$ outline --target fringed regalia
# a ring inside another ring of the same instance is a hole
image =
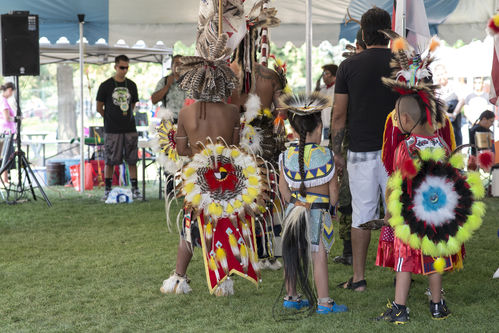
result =
[[[208,143],[202,151],[194,156],[192,161],[183,168],[180,189],[184,199],[184,220],[183,233],[186,240],[191,243],[195,242],[191,235],[192,226],[196,224],[199,229],[199,237],[202,248],[208,285],[210,293],[217,293],[217,288],[225,288],[225,282],[231,274],[236,274],[257,284],[259,279],[259,270],[255,239],[255,224],[266,209],[267,194],[270,190],[268,179],[268,169],[261,167],[262,161],[234,146],[230,147],[220,142],[215,144]]]
[[[325,195],[309,192],[305,198],[299,195],[298,191],[292,192],[292,199],[285,212],[286,217],[295,206],[297,200],[311,205],[309,212],[309,234],[312,252],[317,252],[319,248],[319,243],[321,239],[328,254],[334,241],[333,225],[329,211],[330,204],[328,195]],[[334,174],[334,161],[332,151],[325,147],[310,143],[305,145],[304,157],[305,175],[304,183],[307,188],[327,184],[332,178]],[[280,155],[279,162],[286,181],[290,188],[299,188],[302,181],[299,170],[298,154],[299,146],[293,145]]]

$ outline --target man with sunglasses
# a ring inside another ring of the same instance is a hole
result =
[[[142,196],[138,189],[137,178],[137,169],[136,165],[138,158],[138,134],[136,129],[133,111],[138,100],[137,86],[134,82],[126,77],[129,67],[129,58],[124,55],[120,55],[115,58],[115,75],[102,83],[99,88],[97,95],[97,110],[104,119],[105,169],[105,193],[102,201],[106,201],[112,187],[112,183],[114,166],[122,164],[124,159],[127,163],[129,168],[133,199],[140,199]]]

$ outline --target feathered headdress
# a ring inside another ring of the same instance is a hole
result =
[[[290,112],[300,116],[312,114],[317,112],[321,112],[325,108],[331,105],[331,101],[328,97],[321,94],[317,92],[314,92],[309,95],[304,93],[298,94],[289,94],[281,96],[280,101],[280,109],[284,109]]]
[[[178,71],[181,76],[179,80],[179,84],[182,89],[187,91],[189,97],[200,101],[215,102],[225,101],[231,94],[233,89],[237,87],[237,79],[235,75],[228,65],[226,59],[232,53],[231,49],[226,47],[227,39],[227,34],[223,34],[218,37],[216,41],[208,46],[199,48],[199,56],[184,56],[180,58],[180,64],[178,67]]]
[[[255,3],[246,17],[246,33],[234,54],[234,58],[241,68],[240,78],[241,92],[248,93],[255,88],[253,83],[255,80],[255,63],[257,59],[258,39],[259,34],[258,29],[264,30],[265,29],[278,26],[280,24],[280,20],[276,17],[277,11],[276,9],[268,6],[268,0],[260,0]],[[268,51],[268,44],[266,50]]]
[[[393,70],[391,78],[383,77],[382,82],[387,86],[402,95],[415,94],[419,96],[425,105],[426,118],[429,125],[436,129],[442,126],[445,120],[444,116],[445,112],[444,104],[436,97],[435,90],[440,86],[432,84],[429,66],[433,60],[431,53],[439,46],[439,42],[435,37],[431,40],[426,57],[422,59],[420,55],[410,46],[406,40],[391,30],[379,30],[392,40],[392,51],[394,55],[390,65]]]

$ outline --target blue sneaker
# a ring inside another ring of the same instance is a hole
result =
[[[296,296],[298,297],[294,298],[291,296],[287,296],[284,300],[283,304],[284,308],[290,309],[294,309],[299,310],[305,307],[309,307],[309,301],[306,299],[301,299],[301,296]]]
[[[331,298],[328,302],[331,306],[332,307],[322,305],[318,305],[317,311],[315,311],[319,314],[327,314],[334,313],[347,312],[348,310],[347,306],[345,305],[339,305],[335,303]]]

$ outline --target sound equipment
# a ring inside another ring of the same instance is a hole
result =
[[[27,11],[16,11],[9,14],[0,15],[0,75],[5,76],[15,76],[26,75],[35,76],[39,75],[40,71],[39,36],[39,24],[38,15],[29,14]]]

